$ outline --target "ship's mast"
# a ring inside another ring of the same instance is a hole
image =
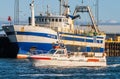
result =
[[[62,15],[62,1],[64,0],[59,0],[60,2],[60,10],[59,14]]]
[[[97,18],[96,16],[97,20],[97,27],[99,24],[99,0],[96,0],[96,14]]]
[[[30,3],[31,13],[31,20],[32,26],[35,26],[35,22],[34,11],[34,0],[32,0],[31,5]]]
[[[15,0],[14,7],[14,24],[19,24],[19,0]]]
[[[68,2],[68,0],[59,0],[60,2],[60,13],[58,14],[62,15],[66,15],[70,13]],[[63,10],[64,7],[64,12]]]
[[[64,2],[63,6],[65,10],[64,11],[64,15],[69,15],[70,13],[69,7],[70,7],[68,4],[68,0],[65,1],[65,0],[64,1]]]

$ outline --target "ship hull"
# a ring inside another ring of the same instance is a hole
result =
[[[34,48],[35,46],[36,50],[40,50],[44,52],[45,53],[52,48],[53,44],[56,44],[59,40],[57,39],[61,39],[62,41],[69,51],[78,52],[76,51],[87,52],[93,52],[102,53],[104,52],[105,36],[84,36],[79,34],[65,33],[61,32],[58,34],[59,33],[49,28],[43,27],[24,26],[3,26],[3,28],[11,42],[12,43],[16,45],[17,44],[19,48],[19,50],[18,54],[28,54],[28,53],[33,46]]]
[[[44,66],[48,67],[52,66],[50,67],[103,67],[107,66],[106,61],[106,57],[98,57],[100,58],[94,57],[84,57],[80,56],[79,58],[79,56],[77,57],[73,56],[75,57],[68,57],[70,58],[66,57],[59,57],[45,56],[34,55],[32,56],[31,56],[30,60],[33,64],[34,66],[38,67],[43,66],[44,68]]]

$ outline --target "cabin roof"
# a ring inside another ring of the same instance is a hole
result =
[[[47,18],[45,17],[50,18],[65,18],[65,16],[61,16],[53,15],[51,16],[35,16],[35,18]]]

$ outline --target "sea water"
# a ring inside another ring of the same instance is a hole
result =
[[[85,67],[69,68],[70,67],[66,68],[50,67],[37,67],[33,66],[31,62],[27,59],[0,59],[0,79],[120,79],[120,57],[107,57],[107,62],[108,66],[106,67]]]

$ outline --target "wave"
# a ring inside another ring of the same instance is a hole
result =
[[[21,76],[44,76],[42,77],[47,76],[59,76],[57,77],[64,76],[72,76],[72,74],[24,74],[22,75],[18,75]]]
[[[120,64],[110,64],[112,65],[108,65],[108,67],[119,67],[120,65]]]

